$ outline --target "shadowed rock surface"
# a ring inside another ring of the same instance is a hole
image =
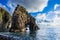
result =
[[[17,6],[13,14],[12,18],[12,22],[10,30],[10,32],[19,32],[26,31],[27,24],[28,26],[29,24],[29,27],[30,31],[34,31],[38,29],[39,29],[35,22],[35,18],[30,15],[26,10],[24,7],[17,5]]]
[[[10,25],[8,25],[10,21],[10,17],[11,17],[9,13],[4,9],[0,7],[0,31],[7,31],[7,27]]]
[[[0,35],[0,40],[17,40],[13,38],[12,37],[8,37],[3,35]]]

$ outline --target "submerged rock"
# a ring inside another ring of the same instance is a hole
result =
[[[26,31],[27,24],[28,26],[29,24],[29,27],[30,31],[34,31],[38,29],[39,29],[35,22],[35,18],[30,15],[26,10],[24,7],[17,5],[17,6],[13,14],[12,18],[12,22],[10,30],[10,32],[19,32]]]
[[[15,40],[17,39],[12,37],[1,35],[0,33],[0,40]]]

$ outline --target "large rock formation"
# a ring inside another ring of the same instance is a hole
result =
[[[30,31],[33,31],[38,29],[38,27],[35,22],[35,18],[30,15],[26,10],[24,7],[18,5],[15,10],[12,17],[12,25],[11,23],[10,33],[11,31],[15,32],[19,32],[26,31],[26,28],[28,24],[29,26]]]
[[[1,13],[0,18],[0,31],[6,31],[8,29],[8,25],[10,21],[10,14],[4,9],[0,7],[0,15]]]

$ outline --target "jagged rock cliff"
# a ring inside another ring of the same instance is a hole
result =
[[[17,5],[17,6],[13,14],[12,18],[12,22],[10,30],[11,33],[11,31],[15,32],[19,32],[26,31],[26,27],[29,25],[30,32],[31,31],[33,31],[38,29],[38,27],[35,22],[35,18],[30,15],[26,10],[24,7]]]
[[[10,20],[10,16],[11,17],[9,13],[4,9],[0,7],[0,31],[5,31],[9,28],[7,28]]]

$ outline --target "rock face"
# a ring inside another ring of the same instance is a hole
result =
[[[24,7],[17,5],[17,6],[13,14],[12,19],[12,24],[11,25],[10,32],[19,32],[26,31],[26,27],[29,25],[30,32],[31,31],[33,31],[38,29],[38,27],[35,22],[35,18],[33,17],[29,14],[28,13]]]
[[[0,8],[0,25],[2,21],[2,8]]]
[[[39,29],[35,21],[35,18],[31,16],[30,17],[30,21],[26,24],[30,26],[29,27],[30,31],[34,31],[38,29]]]
[[[10,14],[5,10],[6,9],[0,8],[0,15],[1,13],[0,18],[0,31],[5,31],[9,28],[7,28],[9,23],[10,18]]]

